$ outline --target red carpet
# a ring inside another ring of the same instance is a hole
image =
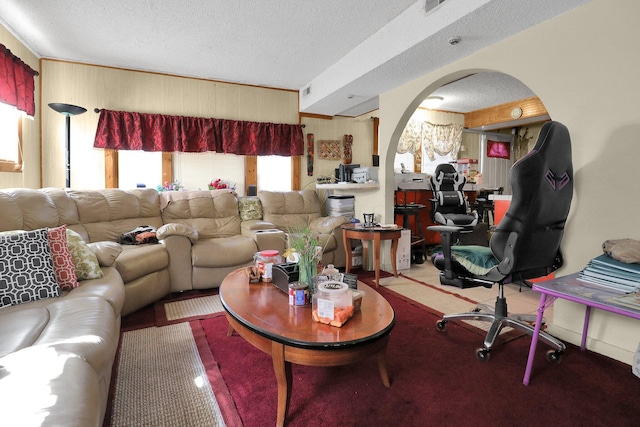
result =
[[[482,344],[482,333],[450,322],[446,333],[436,332],[435,323],[438,317],[419,304],[406,302],[404,298],[383,288],[381,292],[389,301],[396,312],[396,326],[392,332],[387,354],[391,388],[387,389],[382,385],[374,357],[360,364],[327,368],[293,366],[294,377],[291,402],[286,421],[288,426],[324,426],[329,425],[352,426],[494,426],[637,425],[640,413],[636,398],[640,393],[640,380],[632,374],[629,366],[599,355],[569,346],[561,364],[546,362],[544,344],[539,349],[530,386],[523,386],[522,382],[530,340],[526,336],[495,347],[490,362],[481,362],[476,359],[474,349]],[[244,341],[239,335],[226,336],[228,324],[224,317],[215,317],[199,321],[215,361],[244,425],[249,427],[274,426],[276,415],[276,383],[270,358]]]

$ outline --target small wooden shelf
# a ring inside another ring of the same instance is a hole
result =
[[[366,190],[379,189],[381,185],[377,182],[372,183],[342,183],[320,184],[316,184],[316,189],[327,190]]]

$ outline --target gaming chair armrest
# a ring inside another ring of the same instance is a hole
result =
[[[510,232],[505,246],[503,259],[500,262],[497,267],[497,270],[502,274],[506,276],[510,274],[513,268],[515,262],[514,249],[519,235],[515,232]]]
[[[431,226],[427,227],[428,230],[441,233],[455,233],[464,230],[464,228],[460,226],[453,226],[437,225],[433,225],[435,226]]]
[[[451,267],[452,263],[451,248],[453,241],[453,236],[465,228],[458,226],[435,225],[427,227],[428,230],[441,233],[442,252],[444,256],[445,264],[445,268],[444,272],[445,280],[453,280],[453,273]]]

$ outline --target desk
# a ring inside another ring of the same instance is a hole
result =
[[[523,384],[528,385],[530,378],[538,338],[541,327],[544,310],[553,304],[556,298],[560,298],[581,304],[586,306],[581,345],[581,350],[585,351],[591,308],[596,308],[640,320],[640,310],[629,307],[618,302],[614,299],[626,294],[581,281],[577,278],[578,273],[532,284],[532,289],[541,293],[541,297],[535,326],[526,367]]]
[[[337,366],[355,363],[375,355],[381,380],[388,389],[390,385],[386,364],[386,349],[395,321],[395,313],[386,299],[363,283],[358,283],[358,289],[364,292],[361,308],[345,325],[339,328],[312,321],[311,306],[289,306],[287,295],[270,283],[250,283],[243,268],[232,272],[224,279],[220,287],[220,298],[231,328],[252,345],[271,356],[277,383],[278,402],[276,426],[284,425],[293,383],[292,363],[308,366]]]
[[[346,263],[345,272],[349,273],[351,268],[352,258],[351,239],[373,241],[374,251],[374,266],[376,286],[379,286],[380,266],[380,242],[383,240],[391,240],[391,259],[395,278],[398,276],[396,262],[396,254],[398,245],[398,241],[401,236],[401,229],[396,227],[365,227],[361,224],[342,224],[343,235],[343,239],[346,255]],[[367,245],[363,245],[363,267],[366,266],[368,253],[368,249]]]

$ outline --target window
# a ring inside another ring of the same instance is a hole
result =
[[[149,152],[133,150],[120,150],[118,153],[118,184],[120,189],[128,190],[139,187],[156,188],[158,184],[161,184],[162,170],[162,152]]]
[[[279,156],[257,156],[257,183],[258,191],[291,191],[291,157]]]
[[[0,171],[7,172],[22,172],[21,121],[22,113],[12,106],[0,102]]]

